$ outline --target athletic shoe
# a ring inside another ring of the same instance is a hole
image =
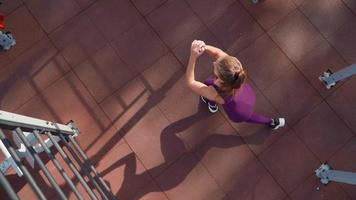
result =
[[[285,126],[285,119],[283,118],[275,118],[273,119],[272,120],[272,121],[270,125],[271,128],[275,130],[279,128],[281,128]]]
[[[202,101],[203,101],[203,102],[208,104],[208,108],[211,113],[216,113],[218,111],[218,107],[216,103],[210,103],[207,99],[202,96],[200,96]]]
[[[210,104],[212,103],[208,102],[208,108],[211,113],[216,113],[218,111],[218,107],[216,103]]]

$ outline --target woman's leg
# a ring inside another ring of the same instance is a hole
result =
[[[248,120],[245,122],[252,123],[261,124],[265,125],[270,126],[273,121],[273,120],[274,119],[270,118],[260,115],[258,115],[254,113],[252,113],[252,114]]]

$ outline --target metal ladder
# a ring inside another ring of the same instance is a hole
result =
[[[38,198],[42,200],[50,198],[45,196],[41,189],[41,185],[38,184],[31,174],[28,168],[23,164],[26,160],[32,168],[37,164],[57,194],[59,199],[69,199],[64,192],[39,156],[40,153],[45,152],[49,160],[52,162],[71,190],[75,195],[77,199],[85,199],[76,187],[63,168],[63,164],[58,161],[50,149],[53,145],[85,190],[90,199],[116,199],[111,190],[99,175],[95,168],[79,145],[75,138],[79,135],[79,130],[72,121],[67,124],[60,124],[48,121],[7,112],[0,110],[0,148],[5,156],[5,160],[0,165],[0,185],[3,188],[9,199],[20,199],[14,190],[11,184],[7,179],[5,173],[9,168],[13,168],[16,172],[18,176],[25,178]],[[68,155],[61,146],[66,148],[70,155],[76,161],[72,161]],[[84,173],[89,181],[87,183],[80,172]],[[12,142],[7,136],[12,134]],[[75,167],[75,162],[79,168]],[[91,189],[88,184],[92,185]]]

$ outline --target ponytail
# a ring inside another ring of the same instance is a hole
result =
[[[218,69],[219,78],[223,81],[221,89],[222,89],[225,94],[231,94],[235,89],[239,89],[244,82],[247,76],[246,77],[246,72],[245,72],[237,58],[230,56],[225,56],[220,58],[216,61]]]

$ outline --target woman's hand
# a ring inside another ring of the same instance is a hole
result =
[[[203,41],[199,40],[194,40],[191,45],[191,57],[193,58],[197,58],[204,53],[206,46],[206,45]]]

